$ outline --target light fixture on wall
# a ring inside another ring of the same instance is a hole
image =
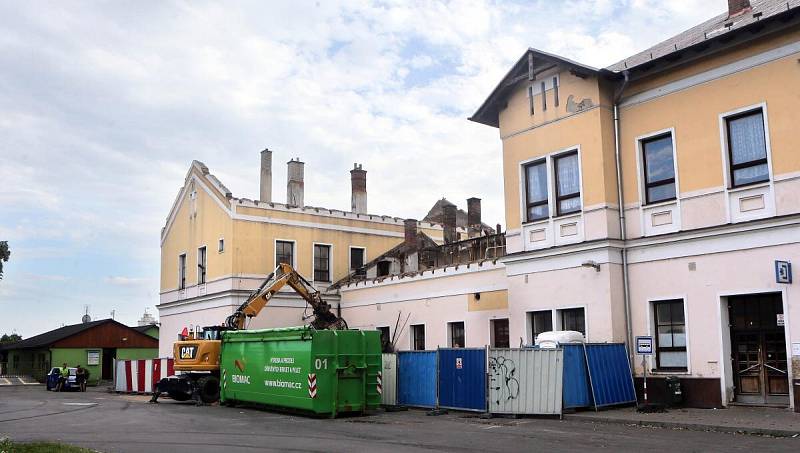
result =
[[[588,260],[581,263],[582,268],[583,267],[588,267],[593,268],[597,271],[595,272],[600,272],[601,269],[599,264],[596,262],[592,260]]]

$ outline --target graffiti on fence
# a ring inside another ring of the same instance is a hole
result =
[[[516,376],[516,366],[513,360],[500,356],[498,357],[489,357],[489,383],[490,389],[496,396],[496,404],[500,404],[517,398],[519,394],[519,382]]]

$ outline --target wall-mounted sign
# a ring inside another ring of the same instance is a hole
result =
[[[88,350],[87,353],[87,365],[99,365],[100,363],[100,357],[101,351],[99,350]]]
[[[462,358],[458,357],[460,358],[456,358],[456,369],[463,369],[463,358]]]
[[[653,337],[649,336],[637,336],[635,340],[636,342],[636,348],[637,354],[642,355],[653,355]]]
[[[792,274],[791,263],[787,261],[781,261],[775,260],[775,274],[777,283],[792,284]]]
[[[785,325],[784,320],[784,314],[780,313],[775,316],[777,316],[776,323],[777,321],[777,326],[781,327]]]

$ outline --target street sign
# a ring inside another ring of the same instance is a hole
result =
[[[792,284],[792,274],[791,263],[787,261],[781,261],[775,260],[775,274],[777,283]]]
[[[642,355],[653,355],[653,336],[637,336],[635,340],[636,340],[636,348],[637,354]]]

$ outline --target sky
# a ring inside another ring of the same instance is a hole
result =
[[[273,149],[273,200],[285,201],[286,161],[297,156],[305,162],[305,204],[350,210],[349,171],[357,161],[367,170],[369,213],[419,218],[442,196],[464,208],[468,197],[481,197],[484,222],[504,224],[501,145],[497,129],[466,120],[529,46],[596,67],[605,67],[726,10],[726,0],[556,0],[519,2],[355,1],[181,1],[93,2],[0,0],[0,203],[0,240],[8,240],[12,255],[0,284],[0,334],[16,332],[26,337],[81,320],[86,305],[94,319],[111,317],[133,326],[146,310],[156,315],[159,296],[160,232],[192,160],[201,160],[237,197],[258,198],[259,150]]]

